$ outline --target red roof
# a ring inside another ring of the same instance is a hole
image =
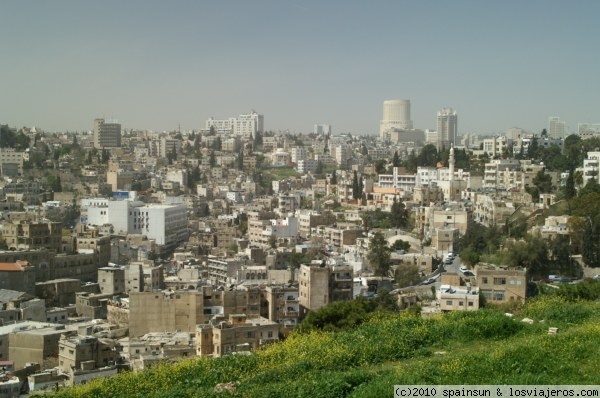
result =
[[[28,267],[30,264],[26,261],[19,261],[12,263],[4,262],[0,262],[0,271],[9,271],[18,272],[23,271],[23,267]]]

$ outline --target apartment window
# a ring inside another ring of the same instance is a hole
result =
[[[464,302],[463,301],[459,301],[459,306],[462,306],[460,307],[464,306]]]
[[[493,281],[494,285],[505,285],[506,283],[506,278],[504,277],[494,277]]]
[[[451,306],[452,304],[452,300],[447,300],[446,303],[446,305]]]
[[[469,307],[473,307],[473,302],[469,302],[468,305]]]
[[[494,300],[497,301],[503,301],[505,297],[504,294],[504,292],[494,292],[493,297]]]

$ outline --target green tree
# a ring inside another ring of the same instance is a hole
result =
[[[540,193],[548,193],[552,192],[552,177],[543,170],[540,170],[536,175],[533,180],[533,184],[537,187]]]
[[[323,169],[324,169],[323,165],[321,161],[318,161],[317,164],[316,168],[315,173],[316,174],[318,175],[323,173]]]
[[[361,194],[359,188],[359,184],[358,179],[357,172],[355,169],[353,172],[352,191],[352,195],[354,199],[357,199],[361,197]]]
[[[414,150],[412,150],[408,156],[407,160],[405,161],[404,166],[410,173],[415,173],[417,170],[417,165],[418,167],[417,161],[417,157]]]
[[[383,234],[379,232],[375,232],[374,236],[371,238],[369,246],[369,251],[367,255],[367,259],[374,270],[375,275],[383,277],[388,277],[391,266],[391,257],[390,250]]]
[[[435,167],[437,163],[440,159],[437,149],[434,145],[428,144],[423,147],[421,151],[417,157],[417,166],[431,167]]]
[[[564,193],[565,199],[569,200],[575,197],[577,193],[575,185],[574,169],[570,169],[569,172],[564,189]]]
[[[244,170],[244,155],[243,150],[240,150],[240,151],[237,158],[237,168],[240,170]]]
[[[527,156],[530,159],[537,159],[539,154],[539,145],[537,137],[534,136],[532,140],[530,141],[528,149]]]
[[[403,228],[408,226],[409,219],[409,215],[406,209],[404,203],[400,200],[399,202],[394,196],[393,202],[391,208],[390,222],[392,227]]]
[[[391,248],[391,249],[395,251],[399,251],[402,250],[406,252],[410,250],[410,243],[401,239],[397,239],[393,244]]]
[[[331,184],[333,185],[337,185],[337,175],[336,170],[333,170],[331,180]]]
[[[392,163],[393,165],[393,167],[399,167],[401,164],[399,156],[397,151],[395,151],[394,154]]]
[[[405,287],[413,285],[417,283],[420,279],[419,274],[419,269],[418,265],[414,264],[401,264],[394,270],[394,276],[395,280],[399,287]]]
[[[214,150],[210,152],[210,156],[209,161],[210,167],[213,168],[216,166],[216,157],[215,152]]]
[[[375,170],[377,174],[385,174],[387,170],[386,169],[386,161],[382,159],[380,159],[375,162]]]

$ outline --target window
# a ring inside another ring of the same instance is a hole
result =
[[[488,278],[486,277],[482,277],[482,282],[483,284],[487,284],[488,282]]]
[[[468,302],[468,306],[471,307],[473,307],[474,303],[473,305],[473,302]]]
[[[460,307],[464,306],[464,302],[463,301],[459,301],[459,306],[462,306]]]
[[[446,305],[451,306],[453,304],[452,300],[447,300],[446,303]]]
[[[503,301],[505,296],[504,297],[504,292],[494,292],[493,296],[493,300],[498,301]]]
[[[494,285],[506,285],[506,278],[504,277],[494,277],[493,280]]]

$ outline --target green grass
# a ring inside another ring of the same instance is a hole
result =
[[[265,172],[271,175],[273,180],[279,180],[291,177],[297,177],[301,175],[294,169],[289,167],[284,167],[280,168],[270,168]]]
[[[391,396],[393,384],[600,384],[600,375],[597,371],[600,361],[600,303],[593,301],[570,301],[560,296],[548,296],[529,301],[513,319],[498,311],[486,310],[470,313],[450,313],[431,320],[405,314],[382,314],[355,328],[337,333],[317,332],[294,334],[284,342],[267,347],[250,356],[233,356],[213,360],[202,358],[158,367],[142,373],[124,373],[112,378],[96,381],[84,386],[58,391],[56,397],[206,397],[227,396],[229,393],[214,394],[214,386],[218,383],[238,381],[236,397],[369,397]],[[550,337],[547,333],[549,326],[560,327],[558,335]],[[526,316],[536,321],[531,325],[519,321]]]

